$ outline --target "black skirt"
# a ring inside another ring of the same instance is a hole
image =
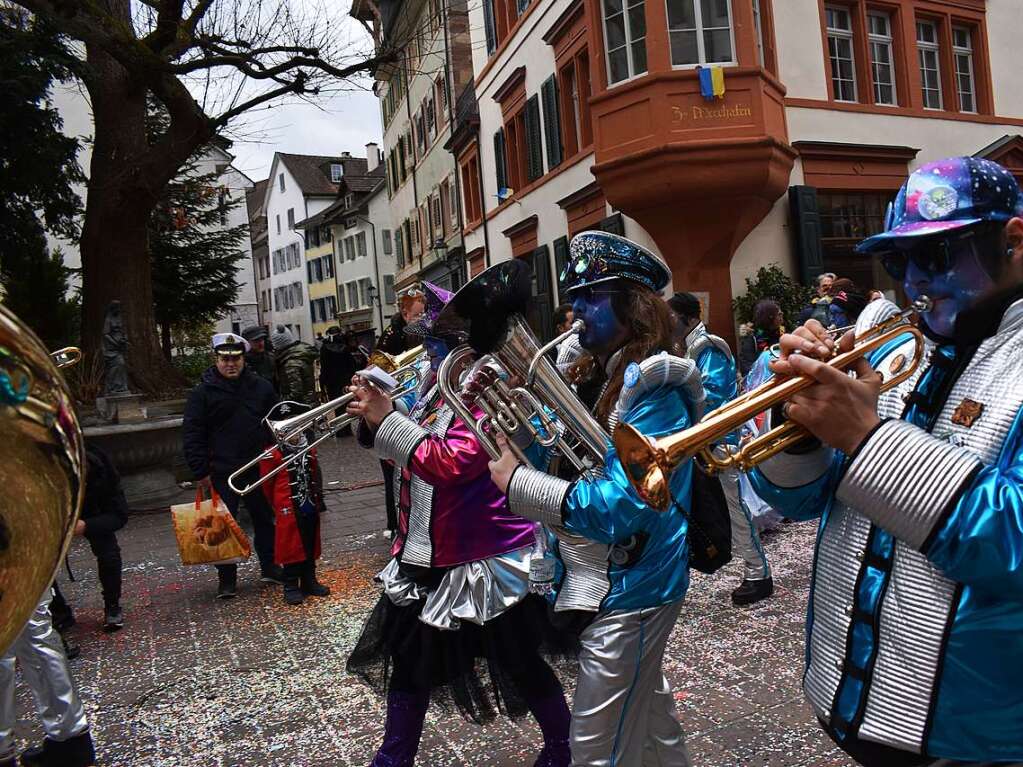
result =
[[[561,691],[561,683],[544,656],[573,675],[578,643],[577,636],[553,628],[545,600],[532,594],[483,626],[463,620],[457,630],[441,630],[418,620],[426,598],[401,608],[385,595],[381,596],[347,662],[347,671],[357,676],[383,696],[389,689],[412,693],[429,692],[433,703],[457,709],[465,718],[478,724],[493,720],[499,711],[515,719],[529,712],[529,700],[539,700]]]

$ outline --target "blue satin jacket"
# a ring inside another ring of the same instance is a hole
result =
[[[933,757],[974,762],[1023,761],[1023,301],[1019,301],[1008,308],[996,335],[983,341],[971,358],[953,347],[930,347],[928,359],[910,380],[882,395],[877,409],[883,421],[851,457],[822,448],[810,454],[777,456],[749,474],[758,493],[776,508],[795,519],[820,518],[807,623],[805,693],[835,741],[850,751],[860,741]],[[912,349],[898,340],[872,355],[871,364],[885,376],[902,370]]]
[[[677,503],[663,514],[647,506],[631,487],[614,448],[609,447],[602,476],[569,482],[523,466],[514,473],[508,494],[512,511],[609,548],[602,596],[595,610],[635,610],[667,604],[683,598],[689,585],[686,517],[682,508],[691,501],[692,463],[687,461],[671,476],[670,485]],[[694,414],[702,412],[703,392],[694,363],[664,354],[644,361],[631,378],[634,386],[625,388],[612,421],[629,423],[648,436],[657,437],[683,430],[694,422]],[[562,551],[563,564],[570,571],[573,565]]]
[[[725,341],[708,333],[704,324],[700,323],[686,338],[687,356],[695,361],[699,369],[706,394],[706,411],[709,413],[736,398],[738,392],[737,375],[735,361]],[[732,432],[722,441],[733,446],[738,445],[738,433]]]

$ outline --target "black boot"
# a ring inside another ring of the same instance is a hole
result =
[[[105,606],[104,617],[104,623],[103,627],[106,632],[114,632],[120,630],[124,625],[124,620],[122,608],[119,604],[113,604]]]
[[[218,580],[219,578],[217,597],[219,599],[230,599],[235,597],[237,593],[237,571],[236,567],[228,566],[218,567]]]
[[[310,561],[305,566],[302,572],[301,579],[301,590],[303,594],[318,597],[327,597],[330,593],[330,589],[326,586],[318,582],[315,575],[315,561]]]
[[[86,731],[65,741],[56,741],[49,738],[45,738],[41,747],[32,747],[21,754],[21,764],[39,767],[89,767],[95,763],[95,748],[90,733]]]
[[[286,577],[284,580],[283,596],[287,604],[292,605],[301,605],[304,601],[304,594],[301,588],[299,579],[294,577]]]
[[[283,568],[277,565],[270,565],[265,567],[261,567],[261,574],[260,579],[262,583],[273,585],[284,585],[286,581],[286,577]]]
[[[733,591],[731,596],[733,604],[737,606],[750,605],[769,597],[773,594],[773,580],[770,576],[766,578],[753,580],[745,579],[738,588]]]

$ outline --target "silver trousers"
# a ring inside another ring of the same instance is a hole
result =
[[[22,632],[0,659],[0,761],[13,757],[17,751],[12,732],[16,721],[15,706],[15,660],[20,664],[23,679],[31,691],[46,737],[56,741],[64,741],[83,733],[88,727],[85,711],[72,680],[60,636],[53,627],[49,609],[52,592],[47,590]]]
[[[682,728],[675,716],[674,698],[661,668],[666,642],[682,608],[680,602],[649,609],[600,613],[582,633],[578,677],[571,722],[572,767],[691,767]]]
[[[739,470],[732,469],[721,473],[719,477],[729,510],[733,554],[744,561],[744,580],[761,580],[771,576],[769,565],[758,534],[747,506],[742,501],[739,489]],[[723,457],[728,446],[718,445],[714,449],[719,456]]]

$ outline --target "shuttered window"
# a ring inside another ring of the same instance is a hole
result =
[[[494,0],[483,0],[484,22],[487,50],[488,56],[495,52],[497,44],[497,40],[494,11]]]
[[[556,75],[552,75],[542,86],[541,91],[545,132],[545,140],[549,170],[561,165],[563,154],[559,108],[558,89]]]
[[[504,128],[497,131],[494,135],[494,147],[497,188],[499,191],[508,187],[507,167]]]
[[[525,123],[527,159],[527,176],[529,181],[533,181],[543,175],[544,169],[541,143],[543,139],[541,130],[539,97],[535,95],[527,101],[525,111]]]

